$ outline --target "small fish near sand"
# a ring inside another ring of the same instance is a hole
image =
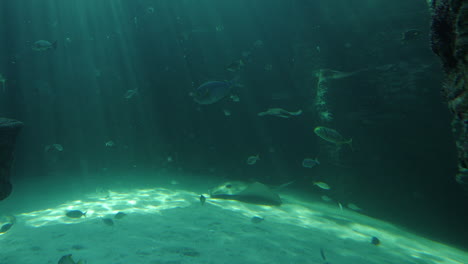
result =
[[[103,218],[101,219],[104,224],[108,226],[114,226],[114,221],[110,218]]]
[[[302,114],[302,110],[299,110],[295,112],[291,112],[283,109],[281,108],[270,108],[265,111],[257,114],[259,116],[264,116],[269,115],[284,118],[289,118],[292,116],[297,116]]]
[[[114,218],[117,219],[121,219],[125,217],[126,215],[127,217],[127,214],[123,212],[119,212],[115,214]]]
[[[0,217],[0,234],[5,233],[11,229],[16,222],[16,217],[12,216],[3,216],[5,217]]]
[[[79,210],[69,210],[71,211],[67,211],[66,214],[67,217],[77,219],[83,217],[83,216],[86,217],[86,213],[88,212],[83,212]]]
[[[249,165],[254,165],[260,158],[259,159],[259,154],[258,154],[254,156],[249,156],[247,159],[246,163]]]
[[[74,261],[72,257],[72,254],[70,254],[62,256],[58,262],[58,264],[85,264],[85,261],[81,259],[77,262]]]
[[[9,223],[2,225],[0,228],[0,234],[3,233],[5,233],[10,230],[13,225],[13,223]]]
[[[206,201],[206,197],[204,195],[200,195],[199,199],[202,206],[204,205]]]
[[[52,49],[54,49],[54,51],[57,47],[57,41],[52,42],[52,43],[46,40],[39,40],[35,42],[34,42],[31,48],[35,51],[46,51]]]
[[[380,243],[380,239],[374,236],[371,238],[371,244],[375,245],[376,246],[380,245],[381,241]]]
[[[349,144],[352,149],[352,139],[346,139],[337,131],[333,129],[321,126],[319,126],[314,129],[314,133],[321,138],[326,141],[336,144],[336,145]]]
[[[302,161],[302,166],[306,168],[312,168],[318,165],[320,165],[320,163],[316,157],[316,159],[306,158]]]
[[[263,220],[264,222],[264,218],[256,216],[255,216],[251,218],[251,222],[255,224],[261,223]]]
[[[322,189],[326,190],[330,190],[331,188],[327,183],[323,182],[315,182],[312,184]]]

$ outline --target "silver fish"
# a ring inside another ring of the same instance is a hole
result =
[[[325,190],[330,190],[331,188],[327,183],[323,182],[314,182],[313,184],[318,187]]]
[[[32,49],[36,51],[45,51],[50,49],[54,49],[54,51],[57,47],[57,41],[55,41],[52,43],[46,40],[39,40],[35,42],[34,42],[32,46]]]
[[[302,114],[302,110],[299,110],[295,112],[291,112],[283,109],[281,108],[270,108],[266,110],[266,111],[258,113],[257,115],[260,116],[270,115],[284,118],[288,118],[292,116],[297,116],[301,114]]]
[[[321,138],[329,142],[334,143],[339,145],[344,144],[349,144],[351,147],[352,141],[352,139],[346,139],[337,131],[333,129],[325,127],[319,126],[314,129],[314,133]]]
[[[215,103],[219,101],[228,95],[234,85],[234,81],[210,81],[204,83],[197,88],[192,94],[193,98],[196,103],[206,105]]]
[[[249,156],[247,159],[247,164],[249,165],[253,165],[260,159],[258,154],[254,156]]]
[[[316,157],[316,159],[306,158],[305,158],[302,163],[302,166],[306,168],[312,168],[318,165],[320,165],[320,163]]]
[[[124,93],[124,98],[128,100],[132,98],[136,95],[138,94],[138,90],[136,89],[130,89],[132,90],[127,90],[125,94]]]

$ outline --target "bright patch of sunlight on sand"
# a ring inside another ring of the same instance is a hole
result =
[[[120,211],[125,211],[127,214],[132,213],[146,214],[155,213],[159,213],[160,211],[179,207],[185,207],[191,204],[190,198],[196,201],[197,197],[196,194],[179,190],[175,191],[162,188],[156,188],[154,189],[140,189],[125,193],[110,191],[104,196],[95,194],[90,195],[84,200],[77,200],[61,204],[54,208],[50,208],[21,214],[20,216],[27,225],[38,227],[46,225],[59,224],[63,223],[72,224],[90,220],[101,217],[111,216]],[[66,218],[65,213],[70,210],[79,210],[86,212],[86,216],[79,219]]]

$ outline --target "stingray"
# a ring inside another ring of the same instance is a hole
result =
[[[211,198],[233,200],[235,200],[248,203],[264,205],[279,205],[282,203],[281,199],[278,194],[274,192],[267,186],[261,183],[257,182],[250,184],[243,183],[239,182],[228,182],[214,189],[211,193]]]

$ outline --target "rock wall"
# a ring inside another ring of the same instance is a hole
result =
[[[452,124],[455,137],[458,154],[458,165],[459,169],[456,178],[457,182],[461,184],[468,190],[468,139],[467,135],[468,117],[468,14],[468,1],[464,0],[434,0],[430,2],[433,13],[432,26],[432,49],[440,58],[443,64],[446,78],[442,91],[447,101],[449,109],[453,114],[453,119]]]
[[[23,125],[23,123],[12,119],[0,118],[0,200],[3,200],[9,196],[12,190],[12,186],[10,182],[11,167],[14,159],[13,154],[16,138]]]

